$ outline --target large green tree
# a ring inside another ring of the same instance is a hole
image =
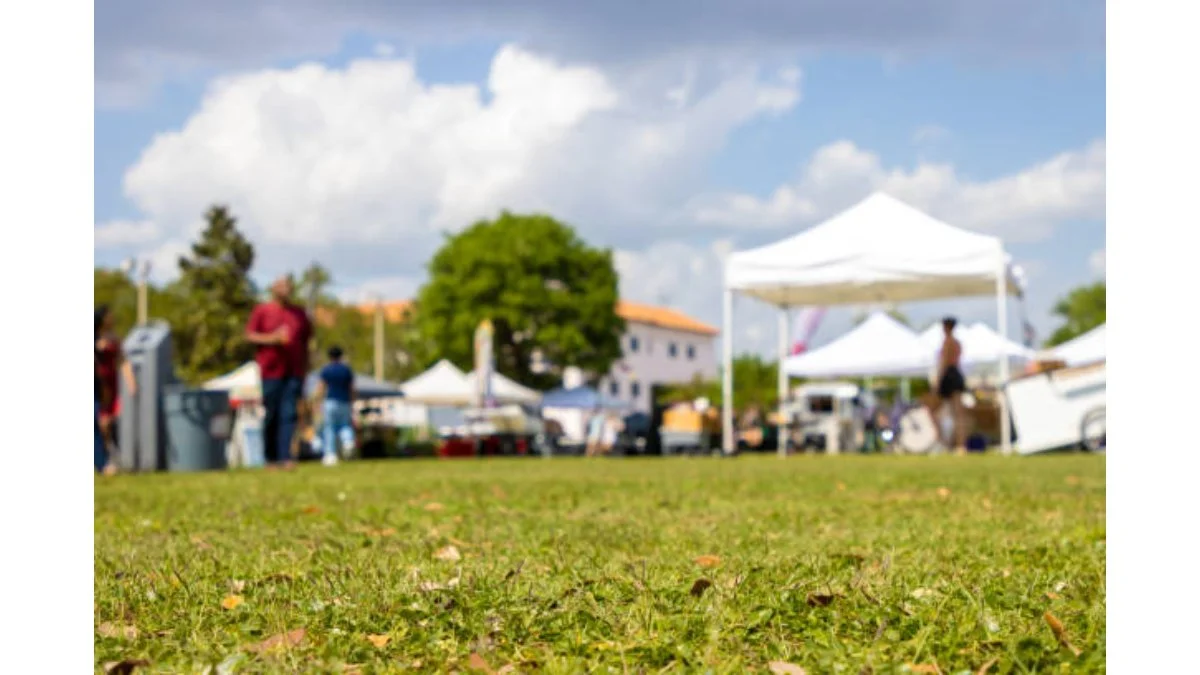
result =
[[[594,379],[604,373],[621,357],[620,338],[626,326],[616,312],[618,280],[611,251],[590,247],[570,227],[546,215],[520,215],[504,212],[497,219],[480,221],[447,240],[428,265],[429,280],[419,291],[415,316],[419,344],[438,345],[440,354],[427,353],[424,358],[446,357],[465,369],[473,366],[473,334],[482,319],[493,321],[495,363],[500,372],[532,387],[548,387],[554,383],[551,376],[534,373],[531,364],[535,349],[539,349],[547,361],[560,366],[577,366]]]
[[[1057,302],[1052,312],[1063,321],[1062,325],[1053,332],[1046,342],[1048,348],[1068,341],[1106,323],[1106,283],[1101,281],[1090,285],[1075,288]]]
[[[226,207],[218,205],[209,209],[205,215],[206,227],[192,246],[189,254],[179,259],[180,276],[171,288],[185,309],[171,325],[175,333],[177,371],[185,381],[197,382],[229,371],[253,357],[253,348],[244,338],[245,323],[256,302],[256,290],[249,275],[255,256],[253,247],[238,229],[236,220]]]

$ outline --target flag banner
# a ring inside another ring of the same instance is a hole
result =
[[[800,310],[793,322],[793,330],[791,355],[797,355],[805,352],[827,309],[823,307],[808,307]]]

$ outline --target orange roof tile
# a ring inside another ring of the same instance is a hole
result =
[[[719,336],[719,329],[687,316],[673,309],[621,300],[617,305],[616,311],[626,322],[643,324],[709,336]],[[384,303],[385,319],[389,322],[397,322],[403,319],[404,314],[414,303],[410,300],[399,300]],[[375,304],[368,303],[356,306],[364,316],[374,316]],[[318,310],[317,321],[325,323],[332,320],[332,316]]]
[[[617,306],[617,313],[628,322],[652,325],[664,328],[710,336],[718,336],[719,329],[687,316],[673,309],[620,300]]]

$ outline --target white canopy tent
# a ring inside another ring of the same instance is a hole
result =
[[[799,234],[767,246],[731,254],[726,262],[723,307],[723,450],[728,453],[734,450],[733,420],[732,343],[733,299],[735,292],[779,307],[779,363],[786,361],[790,307],[905,302],[994,294],[997,299],[999,333],[1007,334],[1007,296],[1019,292],[1009,258],[1000,239],[952,227],[884,193],[875,193],[843,212]],[[1002,410],[1002,442],[1005,453],[1010,451],[1009,415]],[[787,372],[780,367],[779,384],[781,409],[787,392]],[[1008,360],[1000,361],[1001,380],[1008,380]],[[786,443],[780,443],[780,455],[786,454]]]
[[[470,406],[476,401],[476,372],[464,373],[448,360],[441,360],[428,370],[403,384],[401,388],[408,402],[433,406]],[[521,403],[536,403],[542,398],[538,392],[525,387],[498,373],[493,373],[491,384],[492,397],[500,404]]]
[[[1051,358],[1063,361],[1069,366],[1083,365],[1106,360],[1106,323],[1072,340],[1057,346],[1049,350]]]
[[[259,368],[255,361],[249,361],[230,372],[207,381],[202,385],[202,389],[217,391],[228,391],[231,399],[244,401],[255,400],[261,397],[261,384]]]
[[[443,359],[421,374],[402,384],[401,388],[408,402],[434,406],[450,406],[467,405],[474,395],[474,391],[465,374],[449,361]]]
[[[528,388],[494,371],[491,375],[491,382],[490,393],[497,403],[504,404],[518,403],[535,404],[541,400],[541,393]],[[477,391],[476,386],[478,377],[477,372],[473,371],[465,376],[472,392]]]
[[[1034,351],[1016,342],[1003,337],[981,321],[965,327],[957,325],[954,334],[962,346],[960,362],[967,369],[996,364],[1002,359],[1008,360],[1010,366],[1030,360],[1034,357]],[[926,368],[931,370],[937,365],[936,356],[940,350],[944,337],[943,329],[940,322],[931,326],[921,333],[920,339],[928,355],[929,362]]]
[[[930,358],[928,352],[914,332],[884,312],[877,312],[868,317],[865,321],[836,340],[818,349],[791,357],[783,362],[786,375],[794,377],[842,377],[901,376],[911,374]]]

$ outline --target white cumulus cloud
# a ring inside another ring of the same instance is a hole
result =
[[[778,187],[765,197],[743,194],[719,194],[697,198],[692,205],[692,213],[698,221],[747,228],[771,228],[807,224],[840,211],[875,190],[883,190],[950,223],[966,228],[998,234],[1010,241],[1035,241],[1046,237],[1056,224],[1074,220],[1101,220],[1105,213],[1105,142],[1102,138],[1079,150],[1065,152],[1013,174],[986,181],[974,181],[959,175],[952,164],[943,163],[922,163],[910,169],[885,167],[879,156],[848,141],[838,141],[817,150],[796,181]]]
[[[662,94],[688,75],[683,66],[668,74],[660,63],[617,80],[593,66],[561,64],[508,45],[496,52],[485,86],[423,83],[410,59],[360,59],[341,69],[315,64],[229,76],[213,82],[198,109],[181,128],[158,135],[124,177],[124,193],[165,241],[185,236],[186,228],[212,203],[228,204],[269,264],[284,252],[315,251],[326,257],[354,260],[367,249],[376,261],[368,273],[393,274],[396,265],[410,266],[440,240],[441,231],[458,229],[503,209],[548,211],[617,246],[625,236],[644,239],[648,224],[669,227],[669,204],[684,201],[711,157],[733,129],[759,116],[781,114],[799,102],[800,72],[792,67],[764,77],[751,68],[735,68],[671,101]],[[384,251],[395,252],[391,266],[381,260]],[[273,261],[292,266],[308,262]]]
[[[1089,258],[1089,267],[1093,273],[1102,278],[1106,277],[1106,249],[1100,249],[1093,252]]]

